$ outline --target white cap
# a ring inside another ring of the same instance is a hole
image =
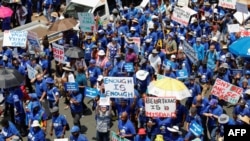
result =
[[[103,75],[99,75],[97,79],[97,81],[102,81],[103,79]]]
[[[210,40],[215,41],[217,42],[217,40],[218,40],[216,36],[212,37],[213,38]]]
[[[136,28],[135,27],[131,27],[130,30],[135,31],[136,31]]]
[[[172,58],[176,58],[176,55],[172,54],[171,57]]]
[[[39,121],[38,120],[34,120],[31,126],[32,127],[40,127]]]
[[[99,50],[98,55],[103,56],[105,55],[105,52],[103,50]]]

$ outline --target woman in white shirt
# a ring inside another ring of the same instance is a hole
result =
[[[26,18],[28,13],[26,7],[21,4],[23,3],[19,2],[18,5],[16,12],[16,19],[17,19],[20,26],[25,24],[26,22]]]

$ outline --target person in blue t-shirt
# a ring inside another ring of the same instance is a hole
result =
[[[46,139],[46,135],[44,131],[44,130],[41,129],[40,125],[38,120],[34,120],[31,126],[30,131],[28,135],[28,141],[45,141]]]
[[[136,135],[136,133],[135,128],[133,124],[128,118],[128,114],[125,112],[124,111],[121,115],[120,120],[118,122],[118,131],[117,133],[120,137],[125,138],[129,140],[133,140],[135,135]]]
[[[71,129],[71,134],[69,138],[69,141],[88,141],[87,137],[82,134],[80,134],[80,128],[77,126],[73,126]]]
[[[81,127],[80,118],[82,117],[83,111],[82,113],[83,109],[83,105],[82,102],[83,96],[80,92],[74,91],[70,94],[70,106],[71,112],[73,119],[74,125],[76,125],[80,128]]]
[[[144,128],[140,128],[138,131],[137,135],[135,137],[134,141],[150,141],[149,137],[148,137],[145,129]]]
[[[156,122],[158,123],[158,134],[164,135],[163,136],[164,140],[169,140],[170,135],[170,131],[166,129],[168,128],[166,127],[171,127],[173,123],[173,118],[168,117],[166,118],[162,117],[160,118],[156,118]]]
[[[53,79],[49,77],[49,78],[46,79],[47,87],[48,88],[46,92],[48,103],[49,101],[49,107],[51,110],[54,106],[58,106],[59,102],[60,95],[59,93],[59,89],[58,91],[57,87],[54,86],[54,81]]]
[[[101,75],[101,71],[100,70],[96,65],[96,61],[93,59],[91,59],[90,62],[90,64],[88,68],[87,78],[89,78],[92,89],[93,88],[97,81],[98,76]]]
[[[67,121],[65,116],[60,114],[59,112],[59,108],[57,107],[53,107],[52,111],[51,109],[52,116],[53,114],[52,119],[52,123],[50,131],[50,135],[53,136],[53,129],[54,131],[56,138],[64,138],[65,133],[66,131],[67,125]]]
[[[3,119],[1,122],[2,129],[1,133],[2,137],[6,140],[11,137],[14,136],[19,136],[20,138],[20,134],[19,132],[15,126],[12,122],[7,120],[8,119]]]
[[[233,113],[233,117],[236,122],[238,120],[238,116],[250,116],[250,111],[249,107],[246,106],[246,101],[243,99],[241,99],[238,104],[239,105],[235,106],[232,113]]]
[[[167,130],[171,132],[169,139],[171,141],[184,141],[183,137],[181,136],[182,132],[180,131],[178,126],[174,125],[176,126],[168,127],[167,126]]]
[[[195,107],[191,107],[190,110],[190,114],[187,116],[185,122],[186,120],[187,125],[186,126],[186,130],[189,131],[189,127],[192,122],[194,122],[198,123],[201,127],[202,125],[201,117],[197,114],[197,109]]]

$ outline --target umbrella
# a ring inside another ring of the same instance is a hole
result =
[[[241,3],[246,5],[250,5],[250,1],[248,0],[237,0],[238,3]]]
[[[61,31],[65,31],[71,29],[75,26],[77,25],[77,21],[75,19],[71,18],[64,18],[66,19],[62,19],[55,22],[47,29],[50,31],[59,31],[57,32]]]
[[[231,53],[241,57],[250,57],[250,37],[243,37],[237,40],[229,46],[229,50]]]
[[[65,52],[65,56],[72,58],[83,58],[84,57],[84,53],[82,49],[78,47],[72,47],[66,50],[68,51]]]
[[[14,69],[0,68],[0,88],[9,88],[17,86],[19,86],[22,82],[23,84],[24,78],[18,71]]]
[[[11,17],[13,13],[13,10],[8,7],[2,6],[0,6],[0,18],[2,18]]]
[[[161,79],[150,83],[148,87],[148,93],[154,95],[158,97],[176,97],[176,99],[180,100],[184,99],[188,97],[191,97],[190,91],[188,89],[184,84],[184,83],[176,79],[170,78],[171,77],[168,77]]]

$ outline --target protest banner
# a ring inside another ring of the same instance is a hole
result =
[[[237,86],[231,84],[225,81],[218,78],[217,78],[212,88],[211,93],[212,94],[218,97],[218,98],[228,102],[232,104],[236,104],[238,101],[240,97],[242,92],[243,92],[243,89]]]
[[[99,101],[99,105],[104,106],[109,106],[110,104],[110,98],[108,97],[100,97]]]
[[[180,6],[188,6],[189,2],[189,0],[178,0],[177,5]]]
[[[124,138],[122,138],[115,133],[117,132],[111,131],[111,141],[130,141],[128,139]]]
[[[95,21],[93,13],[83,12],[82,13],[78,13],[78,18],[80,22],[80,28],[82,32],[95,32],[96,28],[95,30]]]
[[[36,32],[29,31],[27,37],[28,42],[29,40],[30,45],[34,47],[39,49],[40,51],[40,43],[38,39],[38,36]]]
[[[65,82],[65,87],[66,91],[79,91],[78,83],[68,82],[66,84]]]
[[[124,65],[124,69],[128,72],[134,72],[134,67],[133,63],[125,63]]]
[[[185,53],[192,63],[196,64],[198,61],[198,59],[196,53],[193,48],[194,47],[192,47],[185,41],[183,41],[183,49],[184,53]]]
[[[116,98],[133,98],[134,96],[134,82],[133,77],[104,77],[103,81],[105,89],[105,94],[107,97]]]
[[[159,8],[158,9],[159,14],[160,13],[164,13],[166,10],[167,9],[165,4],[163,2]]]
[[[219,2],[218,6],[225,8],[231,9],[235,9],[236,4],[236,0],[219,0]]]
[[[240,30],[240,25],[238,24],[229,24],[227,25],[228,29],[228,32],[231,33],[239,32]]]
[[[64,47],[61,45],[54,43],[52,43],[53,53],[54,59],[57,61],[61,63],[64,63],[65,61],[64,55],[65,57],[64,52]]]
[[[87,87],[85,87],[85,95],[90,98],[94,98],[99,95],[100,92],[95,88]]]
[[[240,36],[243,37],[249,37],[250,35],[250,30],[241,30],[240,32]]]
[[[172,15],[171,19],[176,22],[185,26],[188,26],[190,18],[192,15],[197,13],[197,12],[187,7],[175,7]]]
[[[234,76],[238,75],[237,74],[241,76],[243,76],[243,69],[230,69],[231,74]]]
[[[242,3],[236,2],[236,10],[239,12],[246,13],[247,14],[248,13],[248,9],[247,5],[246,5]]]
[[[204,130],[202,126],[197,123],[196,121],[192,121],[189,126],[189,130],[196,136],[198,137],[199,136],[203,134],[203,130]]]
[[[134,43],[138,48],[139,53],[141,51],[141,47],[140,43],[141,45],[140,37],[133,37],[130,39],[132,39]]]
[[[4,33],[3,42],[3,46],[19,47],[26,47],[27,37],[28,32],[26,31],[21,31],[9,30],[5,30]]]
[[[143,0],[140,5],[140,7],[144,8],[148,5],[149,1],[150,0]]]
[[[176,98],[172,97],[146,97],[145,104],[145,112],[147,117],[171,117],[175,114],[176,108]]]
[[[38,73],[37,70],[36,70],[28,64],[27,64],[28,78],[31,79],[35,78],[36,74]]]
[[[176,73],[177,79],[180,80],[184,80],[188,78],[188,73],[186,69],[180,69],[182,70],[177,70]]]
[[[241,24],[247,19],[250,17],[250,12],[246,13],[239,12],[235,12],[233,15],[236,20],[237,20],[239,24]]]

